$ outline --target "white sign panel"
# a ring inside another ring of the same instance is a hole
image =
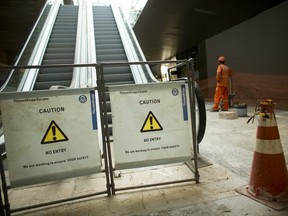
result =
[[[1,94],[0,99],[5,142],[7,153],[9,176],[12,186],[21,186],[72,177],[100,172],[101,170],[101,158],[99,150],[98,129],[96,114],[95,89],[71,89],[69,90],[57,90]]]
[[[175,82],[173,83],[147,84],[140,85],[114,86],[109,87],[112,113],[113,136],[115,164],[116,168],[129,168],[180,162],[191,160],[192,152],[192,137],[190,111],[187,86],[182,82]]]

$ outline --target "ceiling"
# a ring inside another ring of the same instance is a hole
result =
[[[134,28],[136,34],[144,53],[148,60],[153,60],[166,59],[222,31],[245,20],[255,16],[263,11],[276,5],[285,0],[243,0],[239,1],[225,0],[165,0],[148,0],[147,4],[140,16]],[[20,53],[21,49],[24,44],[46,1],[47,0],[0,0],[0,63],[12,64],[16,56]],[[70,3],[72,0],[66,0],[65,3]]]
[[[286,0],[243,0],[239,1],[227,0],[169,0],[148,0],[146,5],[134,27],[134,30],[140,44],[147,60],[162,60],[167,59],[192,47],[214,35],[255,16],[260,13]]]

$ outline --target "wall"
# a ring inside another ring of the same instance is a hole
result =
[[[215,85],[215,75],[218,56],[222,55],[226,55],[226,62],[234,71],[234,91],[236,94],[234,101],[238,101],[250,103],[255,103],[257,99],[270,98],[276,102],[279,108],[288,110],[288,99],[287,95],[288,89],[288,33],[287,23],[288,17],[288,1],[285,2],[260,14],[255,17],[229,29],[205,41],[208,79],[200,82],[200,85],[207,100],[213,100]]]

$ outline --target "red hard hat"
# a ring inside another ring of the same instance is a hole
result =
[[[218,61],[225,62],[225,57],[224,56],[220,56],[218,59]]]

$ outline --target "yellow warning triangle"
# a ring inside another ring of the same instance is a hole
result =
[[[150,111],[147,116],[141,129],[141,132],[147,132],[163,130],[162,126],[160,124],[152,112]]]
[[[52,120],[41,142],[41,144],[46,144],[51,143],[64,141],[68,141],[68,139],[67,137],[61,129],[56,123],[56,122]]]

